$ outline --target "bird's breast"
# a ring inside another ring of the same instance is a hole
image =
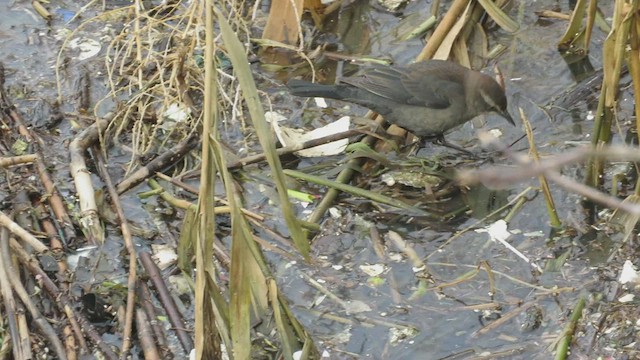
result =
[[[434,109],[421,106],[401,105],[393,108],[391,112],[384,117],[389,122],[397,125],[419,136],[435,136],[440,135],[451,129],[460,125],[469,120],[466,115],[466,110],[464,106],[456,106],[443,109]]]

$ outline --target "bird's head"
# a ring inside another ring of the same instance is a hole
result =
[[[476,115],[489,112],[495,112],[504,118],[513,125],[515,125],[514,121],[507,110],[507,100],[504,89],[491,77],[480,73],[473,73],[474,76],[467,79],[467,86],[466,91],[471,95],[468,99],[468,110]]]

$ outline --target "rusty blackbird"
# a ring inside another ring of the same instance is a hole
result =
[[[295,79],[290,80],[287,85],[292,95],[307,97],[323,97],[341,100],[357,104],[368,108],[383,116],[386,121],[399,126],[425,139],[442,139],[445,132],[466,122],[483,113],[496,112],[513,125],[516,125],[507,111],[507,100],[503,88],[491,77],[449,61],[429,60],[404,66],[377,66],[366,68],[358,75],[340,79],[336,85],[323,85]]]

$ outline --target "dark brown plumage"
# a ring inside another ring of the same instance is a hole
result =
[[[504,90],[494,79],[477,71],[471,70],[451,62],[438,60],[430,60],[403,66],[377,66],[365,69],[358,75],[341,79],[336,85],[322,85],[299,80],[290,80],[287,85],[293,95],[307,97],[323,97],[337,99],[357,104],[368,108],[382,115],[386,121],[399,126],[419,136],[428,138],[442,137],[445,132],[466,122],[483,113],[496,112],[512,124],[516,125],[507,111],[507,101]]]

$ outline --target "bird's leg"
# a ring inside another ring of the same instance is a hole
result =
[[[453,149],[468,155],[469,156],[474,158],[478,158],[478,156],[471,152],[461,147],[451,143],[447,141],[444,137],[444,135],[439,135],[430,141],[434,142],[432,143],[439,145]]]

